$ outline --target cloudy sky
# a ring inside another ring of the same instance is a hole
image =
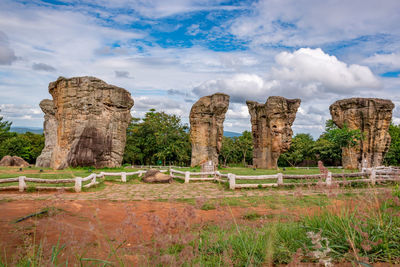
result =
[[[329,118],[329,105],[336,100],[351,97],[375,97],[391,99],[396,105],[393,119],[397,125],[400,120],[400,0],[262,0],[256,1],[189,0],[0,0],[0,114],[16,126],[42,126],[43,115],[38,105],[43,98],[51,98],[46,87],[59,76],[69,77],[90,75],[129,90],[136,102],[132,110],[132,116],[140,117],[151,108],[179,115],[187,122],[191,106],[199,97],[223,91],[232,97],[224,126],[225,130],[239,132],[250,129],[249,115],[245,101],[250,100],[265,102],[268,96],[276,95],[303,100],[293,127],[295,133],[306,132],[316,137],[323,131],[325,121]]]

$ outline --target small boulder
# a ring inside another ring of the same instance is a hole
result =
[[[162,173],[158,170],[154,169],[150,169],[145,173],[143,178],[142,179],[143,182],[148,183],[172,183],[172,177],[168,175]]]
[[[24,167],[28,167],[29,165],[29,163],[25,161],[25,160],[20,157],[16,156],[11,156],[7,155],[2,158],[0,162],[0,166],[11,166]]]

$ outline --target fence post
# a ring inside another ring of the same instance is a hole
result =
[[[80,177],[76,177],[75,180],[75,192],[81,192],[82,184],[82,178]]]
[[[25,178],[27,177],[23,176],[20,176],[19,179],[19,192],[23,192],[26,187]]]
[[[126,172],[122,172],[121,174],[121,178],[122,182],[126,183],[127,179],[126,178]]]
[[[278,180],[277,178],[277,184],[279,185],[283,185],[283,174],[282,173],[278,173],[277,176]]]
[[[375,168],[373,168],[370,175],[371,184],[374,185],[376,184],[376,172]]]
[[[185,173],[185,183],[189,183],[190,177],[190,173],[191,172],[187,171]]]
[[[333,173],[329,172],[327,174],[326,180],[326,184],[327,186],[331,186],[332,184],[332,174]]]
[[[229,173],[228,175],[229,185],[229,189],[233,190],[235,189],[236,181],[236,175],[234,174]]]
[[[217,181],[215,180],[220,179],[220,172],[219,171],[215,171],[214,176],[214,181]]]

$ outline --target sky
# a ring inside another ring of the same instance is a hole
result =
[[[391,99],[396,106],[393,112],[393,123],[400,124],[400,0],[261,0],[257,1],[211,0],[0,0],[0,115],[17,126],[43,127],[43,114],[39,107],[40,100],[52,97],[48,92],[48,84],[60,77],[95,76],[110,84],[125,88],[131,93],[135,103],[131,112],[134,117],[142,117],[150,108],[181,116],[183,122],[187,124],[191,106],[201,97],[218,92],[230,94],[230,104],[224,124],[224,130],[238,132],[251,129],[250,116],[245,102],[250,99],[264,104],[269,96],[281,96],[302,99],[293,127],[294,133],[309,133],[316,138],[323,132],[326,119],[330,119],[329,106],[336,100],[353,97],[373,97]]]

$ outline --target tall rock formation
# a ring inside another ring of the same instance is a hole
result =
[[[48,99],[43,99],[39,105],[44,113],[44,126],[45,146],[40,155],[36,160],[36,167],[50,167],[52,159],[53,152],[57,143],[57,129],[58,125],[55,116],[55,109],[53,101]]]
[[[300,105],[300,99],[288,99],[278,96],[270,96],[264,105],[253,101],[246,101],[251,117],[253,144],[253,166],[259,168],[276,169],[279,156],[290,148],[293,133],[291,127],[295,119],[297,111]]]
[[[44,100],[39,104],[45,114],[44,130],[46,139],[45,147],[37,161],[37,166],[44,167],[51,167],[57,169],[80,166],[93,166],[97,168],[106,167],[115,167],[121,165],[126,141],[126,129],[131,119],[130,110],[133,105],[133,101],[129,92],[124,89],[106,83],[98,78],[88,76],[69,78],[59,77],[57,81],[49,83],[49,91],[54,100]]]
[[[216,166],[218,163],[218,156],[222,145],[223,129],[223,123],[225,119],[225,113],[227,112],[229,105],[229,96],[221,93],[217,93],[210,96],[205,96],[201,98],[192,106],[190,114],[190,137],[192,145],[192,149],[191,166],[195,166],[209,160],[213,161]]]
[[[392,112],[394,105],[390,100],[371,98],[350,98],[337,101],[330,106],[330,111],[333,121],[340,129],[346,124],[349,129],[359,129],[363,135],[359,145],[351,148],[342,148],[342,163],[344,168],[350,169],[354,169],[358,168],[361,162],[365,162],[368,167],[381,166],[385,154],[389,148],[391,139],[388,131],[392,116]]]

